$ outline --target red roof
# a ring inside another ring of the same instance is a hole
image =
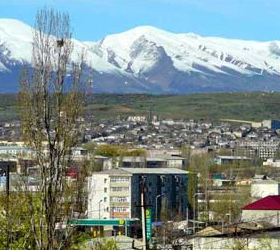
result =
[[[244,210],[280,210],[280,195],[274,195],[272,196],[268,196],[259,200],[256,201],[247,205],[242,208]]]
[[[67,168],[66,175],[66,176],[72,178],[73,179],[77,179],[78,171],[76,168],[72,167],[71,166],[68,170]]]

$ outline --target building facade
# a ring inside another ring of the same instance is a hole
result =
[[[117,168],[96,173],[89,177],[88,182],[88,218],[95,218],[105,219],[110,218],[141,218],[141,183],[143,183],[146,202],[147,207],[152,209],[153,213],[153,219],[154,221],[163,209],[164,209],[170,213],[185,215],[188,204],[187,199],[187,192],[188,172],[179,169],[161,168],[155,168],[151,169],[145,168]]]
[[[266,197],[265,197],[247,205],[242,208],[242,216],[241,220],[246,222],[247,221],[251,221],[262,220],[268,222],[273,225],[279,228],[280,224],[280,196],[278,195],[271,195]]]
[[[235,146],[234,153],[236,155],[242,155],[246,156],[250,158],[258,157],[262,159],[274,158],[279,147],[279,141],[276,141],[270,140],[268,141],[241,141],[237,142]]]
[[[254,181],[251,185],[251,197],[256,198],[262,198],[273,195],[280,195],[280,183],[276,181],[272,180],[260,180],[258,181]]]

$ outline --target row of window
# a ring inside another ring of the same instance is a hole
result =
[[[129,182],[129,177],[126,177],[122,176],[124,177],[118,176],[114,177],[112,177],[110,178],[110,182]]]
[[[112,202],[119,202],[120,203],[125,202],[129,202],[129,197],[111,197],[110,200]],[[107,202],[108,198],[107,197],[103,197],[103,201],[106,202]]]
[[[110,191],[114,192],[118,192],[129,191],[129,187],[112,187],[111,186]]]
[[[109,199],[113,202],[128,202],[128,197],[112,197]]]
[[[129,208],[121,207],[113,207],[112,210],[112,212],[129,212]]]

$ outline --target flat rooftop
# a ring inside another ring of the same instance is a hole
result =
[[[188,171],[187,171],[175,168],[115,168],[113,169],[107,170],[95,173],[96,174],[187,174],[190,172]]]

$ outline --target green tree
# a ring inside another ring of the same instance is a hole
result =
[[[246,187],[242,187],[238,189],[233,191],[229,189],[230,190],[227,190],[222,193],[211,194],[210,197],[214,202],[210,203],[209,210],[213,212],[215,221],[221,221],[229,223],[239,222],[241,218],[241,208],[249,202],[250,202],[250,189]]]
[[[121,157],[128,156],[135,157],[140,156],[144,156],[146,155],[146,151],[143,149],[137,149],[129,148],[125,146],[121,145],[113,145],[103,144],[105,145],[101,145],[96,148],[95,155],[100,155],[108,157],[116,157],[120,156]]]
[[[183,145],[180,149],[181,153],[181,157],[185,158],[185,163],[183,167],[184,170],[186,170],[191,159],[191,149],[189,145]]]
[[[200,212],[201,211],[203,210],[208,211],[208,194],[209,176],[210,156],[207,154],[204,154],[200,155],[196,155],[191,157],[190,159],[188,168],[189,172],[188,189],[187,188],[188,196],[188,200],[190,207],[190,208],[192,212],[195,206],[196,208],[198,204],[195,204],[197,198],[197,194],[195,197],[195,192],[196,194],[199,190],[199,193],[205,193],[206,203],[204,204],[204,208],[200,208]]]
[[[94,241],[93,243],[93,247],[90,249],[95,250],[119,250],[115,241],[111,239],[112,240],[107,240],[103,239],[103,240]]]
[[[71,62],[72,46],[70,20],[68,14],[58,12],[51,9],[38,10],[34,29],[32,61],[34,69],[30,72],[24,70],[21,79],[20,85],[19,106],[23,138],[28,146],[34,150],[36,161],[40,169],[41,180],[37,194],[41,197],[39,207],[39,221],[30,213],[32,235],[36,243],[36,249],[45,249],[49,250],[67,248],[72,229],[67,226],[65,235],[58,240],[55,236],[56,232],[55,227],[57,223],[65,222],[71,217],[75,207],[73,188],[72,184],[67,182],[64,175],[71,162],[70,150],[77,144],[79,136],[76,121],[82,110],[84,88],[83,83],[85,79],[83,74],[84,54],[82,53],[77,63]]]
[[[25,190],[19,190],[10,193],[9,197],[7,197],[5,192],[1,192],[0,195],[0,249],[10,249],[8,250],[19,249],[23,250],[26,249],[36,249],[36,243],[32,233],[32,224],[30,215],[32,212],[34,221],[39,221],[39,207],[41,196],[37,193],[32,192]],[[9,201],[9,207],[6,206]]]

